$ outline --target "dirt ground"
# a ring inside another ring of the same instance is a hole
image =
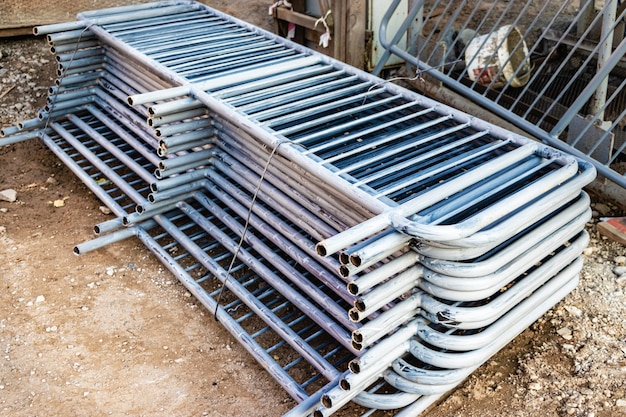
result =
[[[17,201],[0,203],[0,416],[87,416],[91,415],[134,416],[279,416],[296,404],[283,390],[140,243],[133,238],[78,257],[72,254],[73,245],[93,238],[92,226],[111,217],[100,212],[100,202],[41,142],[34,140],[0,148],[0,188],[17,190]],[[626,415],[626,287],[625,247],[598,237],[593,225],[599,216],[624,214],[600,198],[594,198],[594,221],[587,226],[592,238],[578,289],[484,365],[446,399],[426,414],[430,417],[483,416],[617,416]],[[53,83],[54,63],[42,39],[31,38],[0,40],[0,128],[33,117],[45,101],[46,88]],[[266,1],[206,2],[261,26],[270,27]],[[63,206],[55,207],[55,200],[63,200]],[[351,416],[350,410],[337,415]]]

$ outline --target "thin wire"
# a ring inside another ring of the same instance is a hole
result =
[[[441,67],[455,64],[462,61],[461,58],[453,61],[423,70],[416,68],[416,75],[412,77],[395,77],[388,79],[384,79],[381,81],[370,86],[368,90],[367,89],[368,93],[373,89],[381,85],[392,82],[401,80],[408,81],[416,81],[418,80],[425,84],[425,80],[422,75],[433,70],[437,70]],[[364,105],[368,97],[365,97],[361,105]]]
[[[238,255],[244,242],[247,231],[249,227],[253,208],[268,169],[273,158],[280,146],[285,143],[290,143],[286,140],[283,140],[274,147],[267,160],[252,198],[250,206],[247,215],[243,231],[236,249],[234,252],[224,280],[220,289],[217,297],[215,309],[213,314],[215,321],[219,321],[217,313],[223,292],[227,282],[231,275],[231,273]]]

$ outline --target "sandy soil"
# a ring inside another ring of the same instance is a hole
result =
[[[72,255],[73,245],[93,238],[92,225],[110,218],[99,210],[101,204],[43,144],[36,140],[0,148],[0,189],[16,189],[18,201],[0,203],[0,415],[15,416],[84,416],[88,415],[139,416],[279,416],[296,404],[282,389],[140,243],[131,239],[79,257]],[[626,279],[622,270],[626,248],[598,237],[592,221],[588,228],[593,240],[585,255],[585,266],[578,289],[483,366],[449,397],[429,412],[428,417],[479,416],[620,416],[626,414]],[[42,39],[27,38],[0,41],[0,128],[34,116],[44,102],[46,88],[53,83],[54,65]],[[265,1],[209,1],[216,7],[270,28]],[[618,213],[616,208],[595,197],[595,218]],[[63,200],[62,207],[55,207],[54,200]],[[341,416],[353,415],[347,410]]]

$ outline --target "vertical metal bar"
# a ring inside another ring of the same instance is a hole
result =
[[[597,70],[601,71],[611,55],[613,47],[614,31],[618,0],[609,0],[604,3],[603,12],[601,38],[601,43],[598,55]],[[593,96],[590,107],[590,113],[596,116],[598,120],[604,121],[604,103],[605,105],[608,86],[608,75],[601,82]]]

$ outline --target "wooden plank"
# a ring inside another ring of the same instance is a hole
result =
[[[354,0],[347,3],[345,23],[345,62],[354,67],[364,70],[366,69],[367,55],[367,50],[366,45],[370,36],[367,31],[367,0]]]
[[[596,228],[599,233],[604,236],[616,242],[626,245],[626,217],[616,217],[612,218],[608,218],[601,222],[597,223]]]
[[[324,33],[325,29],[323,25],[318,24],[316,28],[315,23],[318,19],[318,18],[302,13],[291,10],[284,8],[277,8],[276,15],[279,20],[295,23],[297,25],[317,32]]]

